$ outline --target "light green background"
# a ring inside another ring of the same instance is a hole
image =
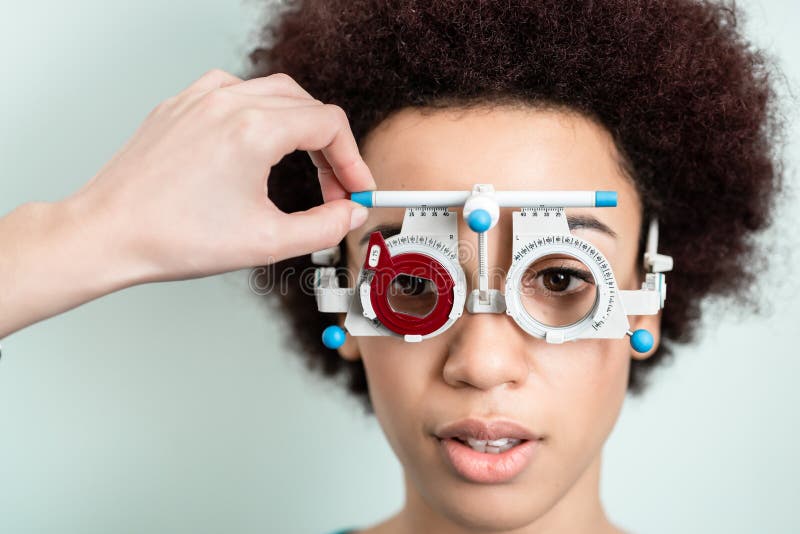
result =
[[[206,279],[136,287],[103,298],[7,337],[0,366],[0,533],[98,533],[318,533],[345,526],[367,526],[396,511],[402,503],[401,469],[374,420],[363,417],[357,404],[334,386],[305,372],[298,358],[281,347],[279,317],[248,289],[246,271]],[[797,199],[784,201],[776,230],[764,238],[778,244],[774,269],[761,280],[768,315],[757,317],[710,309],[700,343],[679,351],[674,365],[656,373],[655,384],[642,400],[629,400],[606,448],[602,493],[611,518],[634,531],[653,533],[800,533],[800,468],[797,456],[800,365],[793,337],[798,328],[800,290],[788,240],[798,233]],[[170,0],[45,2],[4,2],[0,14],[0,214],[27,200],[58,200],[87,181],[131,134],[150,109],[214,66],[240,73],[263,10],[260,2]],[[796,28],[800,10],[796,2],[741,2],[750,14],[749,35],[780,57],[791,84],[799,80],[800,35]],[[786,150],[791,185],[800,159],[800,145],[792,141]]]

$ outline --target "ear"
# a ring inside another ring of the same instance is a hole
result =
[[[340,356],[344,359],[350,361],[356,361],[361,358],[359,345],[357,338],[348,334],[345,339],[344,344],[340,346],[337,350]],[[344,325],[346,314],[342,313],[338,315],[338,322],[340,327],[344,328]]]
[[[658,348],[660,344],[661,316],[661,309],[656,315],[649,315],[631,316],[630,319],[631,330],[644,329],[650,332],[653,336],[654,340],[653,347],[647,353],[641,353],[637,352],[631,348],[631,354],[633,359],[644,360],[648,358],[654,354]]]

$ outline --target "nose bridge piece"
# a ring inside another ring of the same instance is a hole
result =
[[[466,300],[466,308],[469,313],[504,313],[506,309],[505,300],[502,293],[498,290],[489,288],[488,255],[487,231],[496,225],[499,219],[499,205],[495,198],[494,186],[488,184],[476,184],[464,204],[463,215],[470,229],[478,234],[478,265],[479,287],[471,291]]]

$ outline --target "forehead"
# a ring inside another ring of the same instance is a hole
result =
[[[576,113],[522,106],[493,106],[461,109],[452,108],[432,110],[404,109],[383,121],[363,141],[361,151],[380,189],[419,189],[470,190],[475,183],[490,183],[498,190],[535,189],[548,190],[614,190],[618,192],[618,207],[610,209],[591,208],[568,210],[574,214],[589,213],[614,230],[622,240],[638,240],[641,204],[633,184],[621,169],[619,157],[610,134],[594,122]],[[349,236],[350,244],[355,245],[363,233],[376,224],[402,222],[403,209],[372,209],[367,223]]]
[[[519,106],[497,106],[462,109],[421,110],[405,109],[386,119],[368,135],[362,147],[362,153],[376,176],[380,189],[468,188],[474,183],[494,183],[497,189],[517,189],[600,188],[607,186],[631,185],[621,172],[614,144],[608,132],[600,126],[576,113]]]

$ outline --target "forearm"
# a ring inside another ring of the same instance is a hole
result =
[[[31,324],[70,309],[108,293],[137,283],[136,271],[127,259],[124,240],[110,220],[105,219],[75,196],[58,202],[31,202],[22,205],[0,219],[0,338]]]

